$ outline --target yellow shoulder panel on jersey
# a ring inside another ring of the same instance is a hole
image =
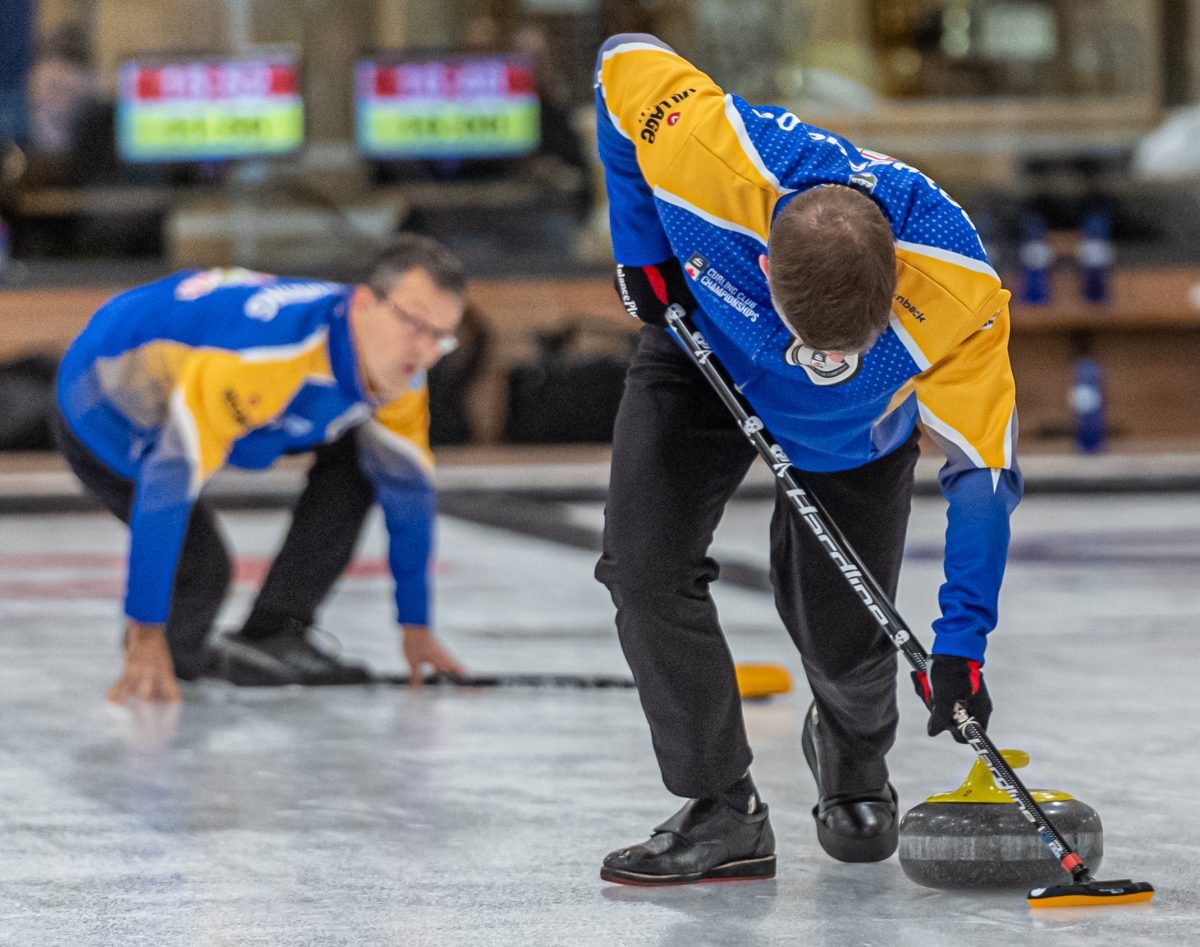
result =
[[[781,194],[756,171],[722,114],[709,122],[685,143],[675,160],[663,175],[655,194],[661,199],[700,214],[716,226],[753,236],[765,246],[768,239],[773,210]]]
[[[738,113],[712,79],[672,51],[644,43],[628,43],[605,52],[599,75],[611,118],[636,147],[639,166],[646,181],[659,197],[688,207],[754,235],[765,243],[775,202],[781,194],[775,181],[768,179]]]
[[[925,425],[935,437],[951,442],[978,466],[995,469],[1010,468],[1013,462],[1013,426],[1015,407],[1015,386],[1008,355],[1010,324],[1006,291],[998,290],[972,317],[976,322],[975,330],[914,381],[920,414]],[[993,304],[998,306],[994,313],[990,311]]]
[[[184,362],[175,386],[194,425],[193,431],[181,433],[195,438],[192,447],[197,464],[196,477],[202,482],[222,466],[234,442],[252,430],[265,424],[284,410],[306,380],[313,377],[333,379],[325,343],[327,332],[323,329],[294,345],[241,350],[193,349]]]
[[[1001,288],[998,275],[985,263],[935,248],[897,242],[896,248],[897,262],[897,284],[892,307],[892,325],[918,364],[924,369],[937,362],[1006,305],[1010,294]]]
[[[433,462],[433,456],[429,444],[429,412],[428,389],[423,385],[418,389],[410,391],[376,409],[373,417],[390,432],[407,441],[418,449],[430,466]]]
[[[603,52],[598,78],[612,123],[637,146],[639,162],[651,186],[655,183],[651,175],[665,167],[695,127],[701,112],[723,108],[723,92],[711,78],[671,50],[643,42],[628,42]]]

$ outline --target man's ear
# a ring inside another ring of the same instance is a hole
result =
[[[769,278],[769,262],[768,257],[764,254],[760,254],[758,258],[758,263],[763,275]]]
[[[358,284],[351,295],[348,315],[353,320],[358,312],[372,304],[375,298],[375,294],[369,287],[364,284]]]

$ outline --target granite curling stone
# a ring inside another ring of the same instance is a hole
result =
[[[953,792],[935,795],[908,811],[900,823],[899,859],[904,873],[919,885],[940,889],[990,888],[1025,888],[1066,883],[1072,879],[1050,852],[1034,824],[1027,820],[1006,792],[998,788],[984,762],[977,760],[963,785]],[[1103,853],[1102,825],[1096,810],[1065,793],[1045,790],[1029,790],[1034,799],[1093,872],[1099,868]],[[1028,764],[1029,754],[1019,750],[1001,750],[1005,759],[1015,770]]]

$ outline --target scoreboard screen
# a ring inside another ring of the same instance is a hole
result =
[[[125,63],[120,69],[117,111],[117,139],[120,156],[129,162],[178,162],[219,160],[288,154],[301,148],[304,138],[304,107],[300,89],[300,69],[294,55],[248,56],[244,57]]]
[[[360,153],[369,158],[386,160],[495,158],[525,155],[538,146],[540,114],[532,64],[518,56],[470,56],[429,59],[373,59],[358,61],[355,75],[356,137]]]

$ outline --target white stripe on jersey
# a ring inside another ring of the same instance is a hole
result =
[[[621,126],[618,118],[611,110],[607,108],[607,99],[605,96],[605,111],[615,130],[623,137],[627,140],[632,141],[631,137]]]
[[[664,43],[660,44],[641,42],[632,42],[621,44],[603,52],[600,59],[605,62],[619,54],[636,51],[646,51],[665,52],[680,58],[676,52]]]
[[[328,333],[327,327],[322,327],[302,341],[288,345],[254,347],[240,350],[235,349],[227,350],[235,353],[244,361],[248,363],[257,363],[286,360],[313,350],[324,344]]]
[[[750,237],[765,247],[767,243],[763,236],[743,226],[716,216],[699,208],[682,198],[664,189],[660,185],[656,185],[653,190],[654,196],[658,199],[682,209],[721,229],[740,234]]]
[[[797,189],[783,187],[776,176],[768,169],[762,159],[760,154],[750,138],[742,117],[734,105],[732,96],[727,94],[725,98],[725,112],[727,119],[732,127],[743,150],[753,165],[778,193],[783,194],[793,193]]]
[[[892,313],[889,317],[890,326],[895,333],[910,356],[922,371],[928,370],[932,364],[896,316]]]
[[[428,477],[433,470],[433,466],[428,458],[420,448],[415,444],[389,428],[373,417],[362,427],[383,446],[400,455],[414,464],[419,471]]]
[[[941,436],[958,447],[977,468],[987,468],[986,464],[976,448],[959,432],[950,425],[938,417],[929,407],[922,403],[918,396],[918,408],[920,416],[923,422],[930,431]]]
[[[197,498],[202,487],[200,439],[196,422],[186,403],[183,390],[177,387],[171,394],[169,402],[169,414],[179,435],[189,471],[188,497],[192,500]]]
[[[896,240],[896,247],[946,262],[977,272],[989,275],[999,281],[999,277],[995,270],[985,261],[979,260],[948,250],[936,247]]]
[[[1003,456],[1004,464],[1006,469],[1011,469],[1013,465],[1013,437],[1016,409],[1015,404],[1006,423],[1003,447]]]

